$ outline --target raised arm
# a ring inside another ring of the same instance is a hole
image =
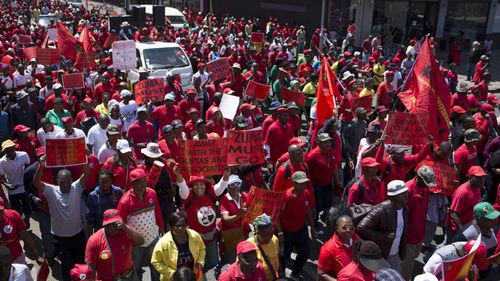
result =
[[[45,168],[45,156],[42,156],[39,161],[39,164],[36,172],[34,177],[33,184],[38,190],[40,195],[44,193],[45,184],[42,182],[41,178],[42,179],[43,172]]]
[[[220,196],[224,191],[227,188],[229,176],[231,172],[231,170],[229,166],[226,166],[226,168],[223,176],[219,182],[214,186],[214,191],[216,195],[216,196]]]

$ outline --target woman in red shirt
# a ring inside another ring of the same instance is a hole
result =
[[[221,195],[227,187],[231,168],[227,167],[222,178],[218,183],[214,185],[207,179],[201,176],[192,176],[187,184],[183,177],[179,171],[177,164],[173,169],[179,189],[179,195],[183,202],[183,207],[187,215],[188,222],[188,226],[200,234],[206,246],[206,253],[204,273],[219,263],[218,253],[216,219],[216,204],[217,197]]]
[[[207,122],[207,127],[206,125],[207,133],[208,134],[213,133],[217,133],[221,138],[225,136],[225,132],[227,127],[225,119],[224,119],[220,110],[219,107],[212,107],[210,110],[212,111],[211,118],[211,120]]]

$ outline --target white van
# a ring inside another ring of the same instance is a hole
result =
[[[150,73],[149,77],[156,77],[165,78],[168,71],[170,71],[175,75],[179,75],[182,87],[186,88],[192,85],[192,81],[193,71],[191,63],[188,57],[182,48],[177,43],[157,42],[136,42],[136,46],[138,62],[138,67],[143,67]],[[130,71],[135,73],[138,79],[138,71]]]
[[[183,27],[188,23],[186,19],[182,13],[178,10],[174,8],[170,7],[165,7],[165,13],[166,21],[170,22],[170,23],[175,30],[179,29]],[[145,7],[145,13],[151,15],[153,14],[153,5],[134,5],[132,6],[139,7]]]

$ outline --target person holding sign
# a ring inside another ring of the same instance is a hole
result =
[[[179,195],[183,203],[183,207],[186,212],[188,221],[188,226],[192,229],[196,231],[201,235],[206,246],[206,262],[204,272],[208,271],[219,262],[217,242],[216,215],[216,204],[217,197],[221,195],[227,187],[229,181],[230,169],[227,165],[223,176],[219,182],[214,185],[208,180],[201,176],[192,176],[187,184],[180,172],[179,166],[175,165],[173,171],[176,177],[176,180],[179,187]]]
[[[164,104],[155,108],[151,114],[152,120],[158,122],[159,129],[160,131],[157,135],[161,136],[161,128],[167,125],[170,125],[174,120],[183,118],[183,114],[180,108],[176,104],[175,106],[176,100],[176,96],[172,92],[165,95],[164,100]],[[195,102],[198,106],[199,106],[199,103]]]

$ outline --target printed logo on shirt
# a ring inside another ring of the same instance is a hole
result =
[[[149,200],[150,205],[151,204],[153,204],[153,199],[151,197]]]
[[[11,225],[6,225],[3,229],[3,231],[7,234],[8,234],[12,233],[13,229]]]
[[[214,223],[216,216],[215,212],[213,208],[209,206],[209,207],[203,206],[205,207],[202,207],[198,210],[197,215],[198,221],[201,225],[206,227],[211,225]]]
[[[109,252],[108,250],[104,250],[103,252],[102,250],[100,257],[102,260],[106,260],[109,259]]]

